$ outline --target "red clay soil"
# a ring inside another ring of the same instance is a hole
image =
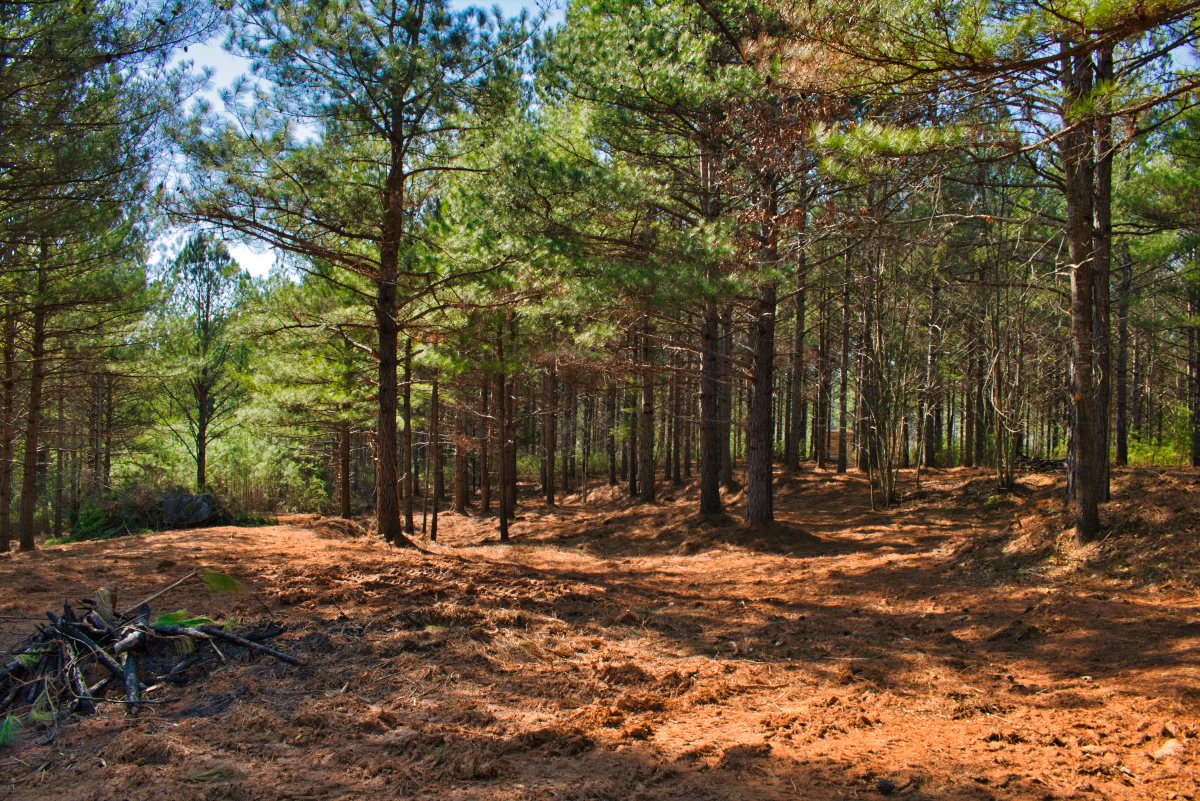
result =
[[[32,617],[108,585],[131,604],[198,566],[234,573],[249,589],[238,596],[208,596],[200,586],[180,588],[156,605],[253,622],[273,615],[291,627],[274,644],[310,658],[309,668],[233,656],[193,686],[149,693],[162,702],[132,719],[116,708],[63,724],[51,745],[37,745],[38,732],[0,752],[0,799],[325,799],[352,798],[505,799],[845,799],[891,795],[907,799],[1193,799],[1198,791],[1200,723],[1199,471],[1119,471],[1104,542],[1078,550],[1069,539],[1058,477],[1026,475],[1018,492],[1000,494],[982,471],[939,471],[895,510],[872,513],[862,478],[814,472],[780,482],[781,523],[764,531],[735,522],[699,524],[691,494],[644,507],[607,488],[554,509],[524,505],[508,546],[493,544],[494,520],[442,516],[442,542],[426,551],[388,549],[347,522],[297,516],[270,527],[192,530],[49,548],[0,558],[0,645],[11,645],[29,633]]]

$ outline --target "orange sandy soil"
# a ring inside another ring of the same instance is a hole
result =
[[[1103,543],[1079,550],[1070,543],[1058,476],[1026,475],[1018,492],[998,494],[983,471],[937,471],[897,508],[873,514],[862,477],[815,472],[780,480],[780,524],[762,531],[737,522],[699,524],[692,493],[643,507],[604,487],[585,506],[574,496],[557,510],[526,502],[507,547],[493,543],[494,521],[443,515],[442,541],[428,552],[389,549],[348,522],[296,516],[269,527],[181,531],[51,548],[0,558],[0,644],[12,645],[31,630],[20,620],[110,585],[130,604],[199,565],[236,574],[248,587],[241,595],[210,597],[199,587],[181,588],[155,605],[256,622],[271,613],[290,627],[275,643],[312,660],[304,669],[264,659],[232,658],[202,682],[150,693],[162,702],[133,720],[116,707],[63,725],[49,747],[28,738],[0,753],[0,799],[320,799],[353,798],[521,799],[842,799],[880,796],[877,780],[885,777],[905,799],[1193,799],[1200,783],[1200,557],[1200,470],[1119,471]]]

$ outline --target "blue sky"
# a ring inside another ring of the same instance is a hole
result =
[[[240,75],[249,74],[249,62],[227,52],[222,48],[223,34],[206,42],[191,46],[181,58],[191,60],[197,69],[209,68],[213,71],[209,95],[214,104],[219,104],[218,91],[230,87]],[[271,249],[230,241],[229,248],[231,253],[238,262],[253,275],[260,276],[267,274],[276,261],[276,253]],[[531,14],[536,12],[538,3],[521,0],[500,0],[494,3],[468,2],[461,0],[451,0],[452,7],[463,8],[474,5],[490,8],[497,5],[506,16],[515,16],[523,9],[529,9]],[[564,0],[542,0],[550,3],[552,8],[548,18],[554,24],[563,18]]]

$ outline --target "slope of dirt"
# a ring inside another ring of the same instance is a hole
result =
[[[352,525],[290,517],[277,526],[169,532],[0,557],[0,645],[27,634],[32,616],[105,586],[122,588],[130,604],[199,565],[236,574],[248,587],[241,595],[209,597],[200,587],[177,589],[158,605],[253,621],[273,615],[292,627],[276,644],[310,658],[309,668],[235,658],[195,686],[151,694],[164,702],[131,720],[115,709],[62,727],[54,743],[0,750],[0,799],[322,799],[384,797],[462,799],[844,799],[892,794],[905,799],[1194,799],[1200,748],[1200,600],[1195,585],[1200,504],[1196,471],[1119,473],[1106,541],[1080,550],[1069,542],[1060,489],[1050,476],[1026,476],[1019,492],[998,495],[983,472],[939,471],[897,509],[871,513],[862,479],[814,472],[781,480],[779,525],[753,530],[735,521],[700,525],[687,490],[653,507],[634,504],[607,488],[556,507],[524,506],[507,546],[492,543],[494,521],[445,516],[432,552],[387,549]]]

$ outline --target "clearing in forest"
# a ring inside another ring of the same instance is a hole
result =
[[[961,469],[935,472],[922,491],[887,512],[869,512],[863,479],[813,471],[780,480],[780,523],[767,529],[699,524],[683,491],[655,505],[639,505],[606,488],[553,509],[524,504],[509,546],[493,544],[494,521],[447,515],[431,553],[392,549],[341,521],[296,516],[273,526],[180,531],[65,546],[0,557],[0,639],[6,647],[29,633],[32,617],[110,585],[141,597],[199,566],[234,573],[247,587],[241,595],[212,597],[189,586],[158,603],[251,622],[271,615],[289,627],[274,643],[311,660],[306,668],[241,655],[190,686],[149,694],[165,701],[130,719],[114,708],[62,724],[50,746],[29,737],[0,753],[0,799],[289,799],[308,798],[567,799],[844,799],[890,794],[908,799],[1193,799],[1200,747],[1200,600],[1196,593],[1200,471],[1120,470],[1105,541],[1079,550],[1071,544],[1059,476],[1026,475],[1016,493],[996,495],[985,473]]]

